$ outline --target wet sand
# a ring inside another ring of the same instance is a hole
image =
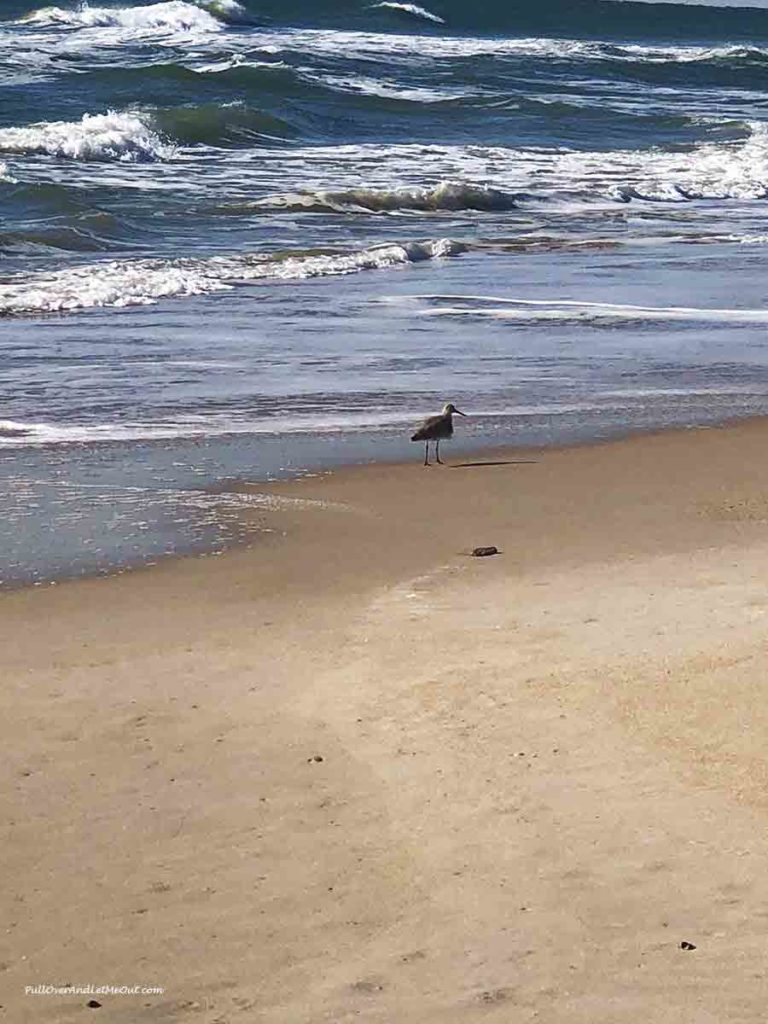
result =
[[[0,1020],[75,1022],[93,1012],[109,1022],[199,1021],[205,1024],[500,1021],[600,1023],[763,1021],[768,994],[764,966],[768,889],[768,724],[765,658],[768,587],[768,422],[759,420],[721,428],[670,433],[564,450],[488,452],[443,469],[408,465],[359,467],[253,489],[276,496],[275,507],[252,513],[274,530],[249,550],[176,561],[122,575],[1,595],[3,802]],[[25,985],[163,986],[163,994],[24,995]],[[501,554],[481,560],[468,554],[477,545],[497,545]]]

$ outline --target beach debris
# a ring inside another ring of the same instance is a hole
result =
[[[355,992],[367,994],[374,994],[383,991],[385,986],[379,978],[365,978],[354,982],[350,986],[351,990]]]
[[[497,546],[480,546],[474,548],[471,553],[473,557],[486,557],[495,555],[499,553]]]
[[[510,989],[502,987],[497,989],[481,992],[478,997],[480,1002],[486,1004],[496,1004],[507,1001],[512,994]]]
[[[425,951],[420,949],[405,954],[400,957],[401,963],[408,963],[419,960],[425,959],[427,955]]]
[[[317,763],[323,762],[324,758],[320,755],[316,754],[309,758],[308,759],[308,763],[316,762]]]
[[[697,948],[696,945],[688,941],[685,940],[680,942],[680,949],[688,951],[694,950]]]
[[[93,1009],[97,1008],[101,1008],[102,1004],[96,1000],[92,999],[87,1002],[86,1006]]]

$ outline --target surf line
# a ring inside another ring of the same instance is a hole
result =
[[[729,309],[705,307],[661,307],[608,303],[599,301],[561,300],[556,299],[544,300],[505,298],[494,296],[450,294],[426,294],[412,296],[412,300],[437,301],[455,301],[493,303],[501,305],[556,308],[562,307],[637,313],[694,315],[700,317],[717,316],[754,322],[762,322],[768,318],[768,309]]]

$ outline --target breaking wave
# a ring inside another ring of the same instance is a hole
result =
[[[486,212],[515,210],[517,204],[514,197],[496,189],[485,186],[450,182],[442,182],[433,188],[422,187],[387,189],[358,188],[332,192],[302,192],[271,196],[250,204],[252,208],[273,209],[284,209],[307,212],[352,212],[387,213],[403,211],[431,212],[469,210]]]
[[[625,202],[636,201],[682,203],[703,200],[760,200],[768,197],[768,125],[761,122],[749,122],[731,126],[742,135],[725,141],[712,141],[673,150],[654,148],[645,150],[583,151],[562,148],[546,150],[498,147],[433,147],[420,153],[422,173],[438,176],[458,164],[467,176],[486,181],[489,196],[504,198],[496,207],[490,202],[483,209],[502,209],[504,199],[509,203],[534,201]],[[390,149],[392,172],[407,174],[409,161],[418,158],[414,146]]]
[[[616,187],[614,197],[624,201],[639,200],[680,202],[704,199],[764,199],[768,194],[768,126],[757,121],[746,126],[748,133],[747,139],[720,143],[706,143],[683,153],[658,153],[635,159],[636,168],[634,184]]]
[[[141,162],[171,159],[174,154],[174,147],[163,140],[139,114],[110,111],[99,115],[85,114],[79,122],[45,122],[29,126],[0,129],[0,152],[26,154],[37,153],[76,160],[97,161]]]
[[[374,144],[327,147],[303,147],[288,151],[261,152],[260,159],[263,170],[296,184],[292,190],[238,203],[221,205],[220,210],[289,211],[299,213],[372,213],[470,211],[491,214],[563,204],[582,210],[595,204],[644,202],[683,203],[702,200],[757,200],[768,197],[768,126],[760,122],[733,122],[728,128],[731,138],[668,149],[577,150],[566,148],[516,148],[500,146],[392,145],[383,148]],[[301,180],[334,182],[331,189],[302,188]],[[375,179],[369,185],[358,186],[362,170]],[[406,184],[416,175],[438,185]]]
[[[743,138],[708,142],[675,150],[652,149],[645,151],[622,150],[581,152],[562,149],[545,154],[509,151],[506,160],[517,165],[514,186],[522,191],[535,191],[542,199],[578,197],[587,200],[630,202],[635,201],[682,203],[701,200],[756,200],[768,197],[768,126],[757,121],[740,126]]]
[[[124,8],[92,7],[86,4],[73,9],[49,7],[30,13],[23,18],[23,22],[39,26],[62,26],[73,29],[94,28],[114,28],[127,30],[133,33],[167,33],[218,32],[227,20],[242,20],[246,15],[245,9],[233,0],[212,0],[208,3],[191,3],[184,0],[164,0],[147,6]]]
[[[362,271],[400,266],[441,257],[456,256],[466,250],[462,244],[447,238],[430,241],[383,245],[355,251],[314,254],[289,254],[279,257],[252,254],[203,258],[124,260],[108,261],[71,268],[48,274],[21,274],[0,283],[0,315],[8,316],[47,312],[61,312],[92,307],[150,305],[163,298],[207,294],[228,290],[237,285],[269,279],[296,280],[353,274]]]

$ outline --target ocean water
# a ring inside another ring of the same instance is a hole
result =
[[[671,425],[696,426],[768,411],[768,303],[764,289],[768,245],[768,10],[673,3],[427,0],[426,5],[358,0],[170,0],[41,6],[4,0],[0,19],[0,586],[106,570],[181,551],[212,551],[249,537],[240,512],[263,501],[228,492],[230,480],[258,480],[368,459],[421,458],[408,439],[411,423],[451,399],[468,413],[453,452],[491,444],[555,444]]]

